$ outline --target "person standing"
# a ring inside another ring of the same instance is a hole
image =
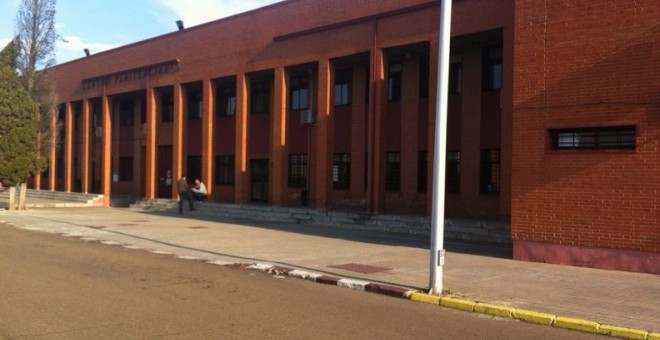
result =
[[[186,200],[189,202],[189,210],[191,211],[195,210],[193,206],[193,201],[191,196],[189,192],[188,191],[188,184],[185,176],[182,176],[178,182],[177,183],[177,188],[179,196],[179,214],[183,214],[183,201]]]
[[[200,202],[206,200],[207,196],[207,191],[206,187],[203,182],[202,183],[199,179],[195,179],[195,186],[192,190],[192,193],[193,199]]]

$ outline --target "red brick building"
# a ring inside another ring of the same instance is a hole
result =
[[[292,0],[57,65],[62,147],[51,151],[49,171],[33,179],[35,188],[102,193],[107,198],[118,195],[152,198],[177,198],[172,184],[184,173],[189,179],[200,178],[207,184],[211,200],[241,204],[304,205],[321,209],[358,209],[372,213],[429,213],[430,206],[440,1],[416,0],[365,1],[327,0]],[[515,258],[659,273],[658,178],[659,105],[657,2],[573,1],[566,2],[463,0],[453,2],[448,131],[447,185],[447,215],[510,220]]]

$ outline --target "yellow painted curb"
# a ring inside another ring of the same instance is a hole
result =
[[[510,307],[478,302],[474,307],[474,312],[492,315],[494,316],[511,318],[514,308]]]
[[[630,339],[636,339],[643,340],[647,339],[648,332],[636,329],[627,328],[608,325],[600,325],[599,330],[598,328],[598,333],[608,335],[615,337]]]
[[[442,306],[462,310],[472,312],[474,311],[474,307],[476,304],[476,302],[468,300],[456,298],[449,297],[445,297],[441,299],[440,304]]]
[[[555,315],[545,313],[541,313],[523,309],[517,308],[513,310],[512,315],[513,318],[525,321],[531,323],[550,326],[554,321],[556,317]]]
[[[599,324],[595,322],[579,319],[570,318],[564,317],[556,317],[554,325],[556,327],[575,330],[593,333],[597,333],[598,328]]]
[[[660,340],[660,333],[648,333],[647,338],[647,340]]]
[[[426,294],[422,293],[414,292],[410,295],[410,300],[418,302],[421,302],[436,305],[440,305],[441,297],[439,296]]]

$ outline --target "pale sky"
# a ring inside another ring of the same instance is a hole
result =
[[[56,44],[56,60],[60,63],[84,57],[83,49],[88,48],[91,53],[95,53],[168,33],[177,30],[176,20],[182,20],[187,28],[206,22],[236,14],[284,0],[58,0],[56,4],[56,30],[62,39]],[[16,17],[20,0],[0,0],[0,39],[0,49],[5,47],[14,35]]]

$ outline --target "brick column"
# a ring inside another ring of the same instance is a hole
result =
[[[330,105],[333,67],[328,59],[323,59],[318,62],[318,71],[316,104],[316,138],[314,147],[313,164],[316,179],[314,185],[315,207],[319,209],[327,209],[330,203],[330,197],[332,190],[332,152],[333,148],[332,135],[333,118],[330,114]]]
[[[173,136],[173,161],[172,165],[173,189],[171,194],[171,198],[176,199],[178,198],[178,192],[174,185],[180,178],[183,174],[183,148],[184,128],[183,99],[183,93],[181,84],[174,84],[173,95]]]
[[[56,186],[57,170],[57,137],[58,113],[53,109],[50,116],[50,128],[51,134],[50,134],[49,157],[49,180],[48,187],[50,191],[55,191]]]
[[[235,174],[234,201],[238,204],[246,204],[249,200],[249,176],[247,172],[247,143],[248,107],[247,103],[248,97],[248,79],[244,73],[238,73],[236,77],[236,127],[235,160]]]
[[[269,190],[271,197],[270,197],[272,205],[277,206],[283,205],[287,184],[286,180],[288,161],[287,163],[286,146],[287,94],[287,73],[283,66],[275,67],[274,78],[273,103],[272,136],[270,158],[271,162],[271,178]]]
[[[202,128],[202,170],[201,179],[206,185],[209,197],[212,198],[213,192],[213,139],[215,127],[215,115],[213,110],[215,98],[214,87],[210,79],[205,79],[203,82],[203,105]]]
[[[437,82],[439,51],[439,43],[437,39],[431,39],[430,44],[429,69],[429,94],[427,137],[427,180],[426,211],[427,214],[431,214],[433,206],[433,185],[434,163],[435,141],[436,108],[438,104],[437,91]]]
[[[145,184],[145,198],[156,198],[156,119],[156,98],[154,89],[148,86],[146,90],[146,98],[145,102],[146,110],[146,114],[145,133],[146,137],[145,144]]]
[[[101,106],[102,104],[101,114],[102,126],[101,149],[101,192],[103,195],[103,201],[105,205],[109,205],[109,201],[111,193],[111,184],[112,170],[111,166],[112,152],[112,117],[110,109],[110,100],[107,95],[103,94]]]
[[[82,140],[81,159],[80,163],[81,165],[81,193],[88,193],[90,188],[90,166],[91,158],[90,160],[91,130],[91,122],[90,103],[89,99],[84,99],[82,106],[82,128],[81,126],[82,135],[81,142]]]
[[[73,127],[73,116],[72,107],[71,103],[67,102],[65,110],[65,127],[64,131],[66,132],[64,143],[64,191],[71,192],[72,186],[73,170],[72,166],[73,144],[73,136],[74,132]]]
[[[371,52],[371,65],[372,69],[370,87],[370,101],[368,125],[368,163],[367,208],[370,213],[378,213],[381,207],[383,191],[383,165],[382,144],[381,140],[382,134],[382,115],[383,107],[382,102],[385,97],[384,94],[385,89],[384,82],[384,56],[382,51],[378,46],[377,41],[374,41],[374,48]]]

